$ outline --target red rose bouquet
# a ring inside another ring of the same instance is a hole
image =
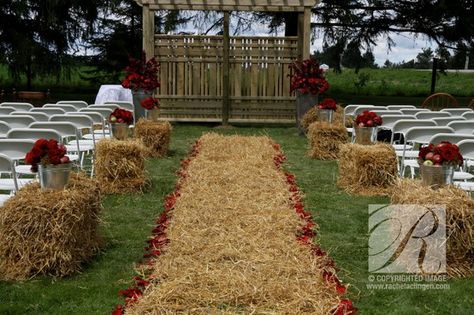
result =
[[[361,127],[374,127],[379,126],[383,123],[382,118],[375,113],[368,110],[365,110],[356,117],[355,122],[354,122],[356,126]]]
[[[43,139],[38,139],[35,143],[32,149],[26,154],[25,159],[25,163],[31,165],[32,172],[38,172],[38,164],[45,166],[50,164],[55,165],[62,164],[66,164],[70,162],[69,156],[66,156],[66,149],[64,145],[53,139],[49,140]]]
[[[122,83],[122,87],[131,89],[134,91],[141,89],[147,91],[152,91],[160,86],[158,79],[158,74],[159,66],[154,57],[146,62],[146,56],[143,52],[141,59],[129,58],[129,66],[125,68],[126,76]]]
[[[141,103],[140,103],[142,107],[148,110],[151,110],[159,107],[159,100],[153,97],[149,97],[141,101]]]
[[[124,123],[128,125],[132,124],[133,122],[133,116],[132,112],[124,109],[118,108],[117,108],[110,114],[109,118],[109,122],[112,123]]]
[[[455,166],[463,164],[463,158],[459,150],[458,146],[447,141],[444,141],[437,145],[432,144],[426,145],[421,147],[419,151],[418,160],[419,164],[430,166],[434,165],[436,166],[447,165],[451,165]]]
[[[323,101],[318,104],[318,108],[321,109],[329,109],[335,111],[337,108],[337,104],[335,100],[331,98],[325,98]]]
[[[301,61],[297,61],[290,65],[290,69],[294,72],[291,76],[291,83],[290,92],[297,91],[303,94],[318,94],[323,93],[328,90],[329,84],[325,78],[324,74],[324,70],[320,68],[319,62],[315,58],[312,58]]]

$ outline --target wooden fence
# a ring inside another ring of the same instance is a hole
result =
[[[229,51],[229,68],[230,122],[274,122],[291,123],[295,121],[295,97],[290,93],[289,64],[298,58],[298,37],[231,37]],[[158,96],[161,101],[161,117],[168,120],[181,121],[222,121],[223,81],[223,36],[155,35],[155,56],[160,65],[160,77],[161,85]]]

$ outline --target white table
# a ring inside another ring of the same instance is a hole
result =
[[[124,88],[120,85],[101,85],[95,100],[95,104],[103,104],[108,101],[124,101],[128,102],[133,103],[132,90]]]

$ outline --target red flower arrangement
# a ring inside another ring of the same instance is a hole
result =
[[[318,108],[321,109],[329,109],[335,111],[337,108],[337,103],[334,99],[330,98],[325,98],[323,101],[318,104]]]
[[[141,89],[147,91],[152,91],[160,86],[158,79],[158,74],[159,66],[154,57],[147,61],[146,60],[146,56],[143,51],[141,59],[136,59],[132,57],[129,58],[129,66],[125,67],[126,76],[122,83],[122,87],[134,90],[132,91],[136,91]]]
[[[418,160],[419,164],[430,166],[435,165],[433,166],[451,165],[455,166],[463,164],[463,157],[459,150],[459,147],[455,144],[453,144],[448,141],[443,141],[437,145],[432,144],[426,145],[421,147],[419,151]]]
[[[51,164],[51,165],[66,164],[70,162],[69,157],[65,155],[67,151],[64,145],[53,139],[49,140],[43,139],[38,139],[35,143],[32,149],[26,154],[25,159],[25,163],[31,165],[31,172],[38,172],[38,164],[45,166]]]
[[[361,113],[356,117],[355,122],[354,122],[356,126],[361,127],[373,127],[380,126],[383,122],[382,118],[375,113],[368,110],[365,110],[365,111]]]
[[[141,103],[140,103],[142,107],[148,110],[151,110],[159,107],[159,100],[153,97],[149,97],[141,101]]]
[[[112,123],[124,123],[128,125],[132,124],[133,122],[133,116],[132,112],[124,109],[118,108],[117,108],[110,114],[109,118],[109,122]]]
[[[301,61],[297,61],[290,65],[290,69],[292,69],[294,73],[291,76],[291,83],[290,92],[297,91],[303,94],[318,94],[323,93],[328,90],[329,84],[325,78],[324,74],[324,70],[320,68],[319,62],[315,58],[311,58]]]

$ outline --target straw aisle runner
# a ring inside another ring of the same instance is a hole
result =
[[[120,293],[126,297],[126,307],[118,306],[114,313],[139,314],[251,314],[354,314],[351,301],[343,298],[346,288],[335,275],[334,263],[317,245],[312,243],[314,224],[309,213],[304,211],[294,176],[281,170],[280,165],[284,159],[277,144],[267,137],[222,136],[215,134],[206,134],[196,143],[189,159],[182,162],[181,178],[174,193],[165,199],[165,212],[158,220],[146,257],[150,258],[141,278],[135,278],[136,285]]]

